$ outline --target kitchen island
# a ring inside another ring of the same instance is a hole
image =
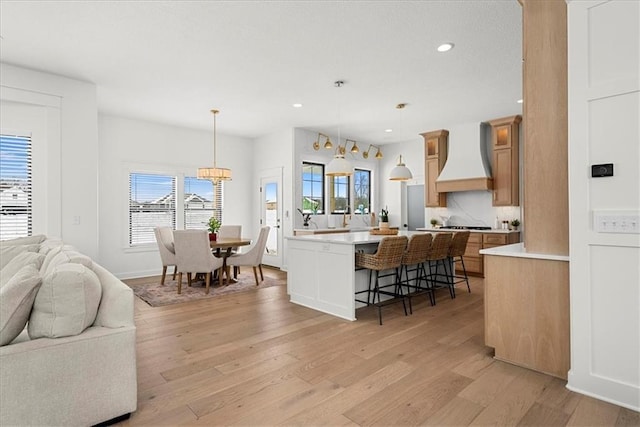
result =
[[[355,302],[355,292],[368,289],[369,270],[355,270],[355,251],[362,251],[369,253],[375,252],[379,243],[385,235],[373,235],[368,232],[351,232],[346,233],[305,235],[288,237],[288,288],[291,302],[352,321],[356,320],[356,309],[365,305]],[[398,235],[410,236],[421,232],[400,231]],[[382,284],[391,281],[392,277],[380,278]]]

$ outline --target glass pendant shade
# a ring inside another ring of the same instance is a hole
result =
[[[389,180],[396,181],[406,181],[413,178],[411,172],[402,161],[402,156],[400,156],[398,164],[392,169],[389,176]]]
[[[354,169],[350,162],[346,160],[342,154],[337,154],[331,161],[327,166],[325,170],[325,174],[329,176],[348,176],[353,175]]]

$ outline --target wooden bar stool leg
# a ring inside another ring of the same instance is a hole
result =
[[[167,266],[163,266],[161,281],[161,284],[163,287],[165,279],[166,276]]]

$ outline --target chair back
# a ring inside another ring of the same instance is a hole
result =
[[[451,245],[452,237],[453,233],[445,232],[437,232],[433,239],[432,244],[427,256],[427,260],[433,261],[438,260],[446,259],[449,253],[449,249]]]
[[[464,255],[466,248],[470,235],[470,231],[460,231],[454,233],[451,244],[449,252],[449,257],[453,258],[454,257],[459,257]]]
[[[265,251],[267,240],[270,230],[270,226],[265,226],[261,228],[256,244],[251,248],[246,253],[242,255],[247,265],[258,265],[262,263],[262,259]]]
[[[380,242],[376,254],[372,257],[367,257],[365,263],[361,267],[379,271],[398,267],[401,265],[402,259],[408,240],[407,236],[386,236]]]
[[[176,263],[175,251],[174,242],[173,231],[171,227],[154,227],[154,232],[160,255],[162,262],[163,266],[170,265],[175,265]]]
[[[176,260],[180,272],[196,273],[209,272],[214,270],[222,265],[222,260],[217,259],[212,255],[207,230],[174,230]]]
[[[407,266],[418,264],[426,261],[428,253],[431,247],[432,241],[432,235],[429,233],[413,234],[408,242],[407,248],[402,259],[402,264]]]
[[[227,238],[240,238],[242,231],[242,225],[221,225],[217,233],[217,236],[222,239]]]

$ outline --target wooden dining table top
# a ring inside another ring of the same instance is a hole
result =
[[[241,237],[239,238],[218,238],[214,241],[210,241],[210,247],[213,249],[220,249],[251,245],[251,239]]]

